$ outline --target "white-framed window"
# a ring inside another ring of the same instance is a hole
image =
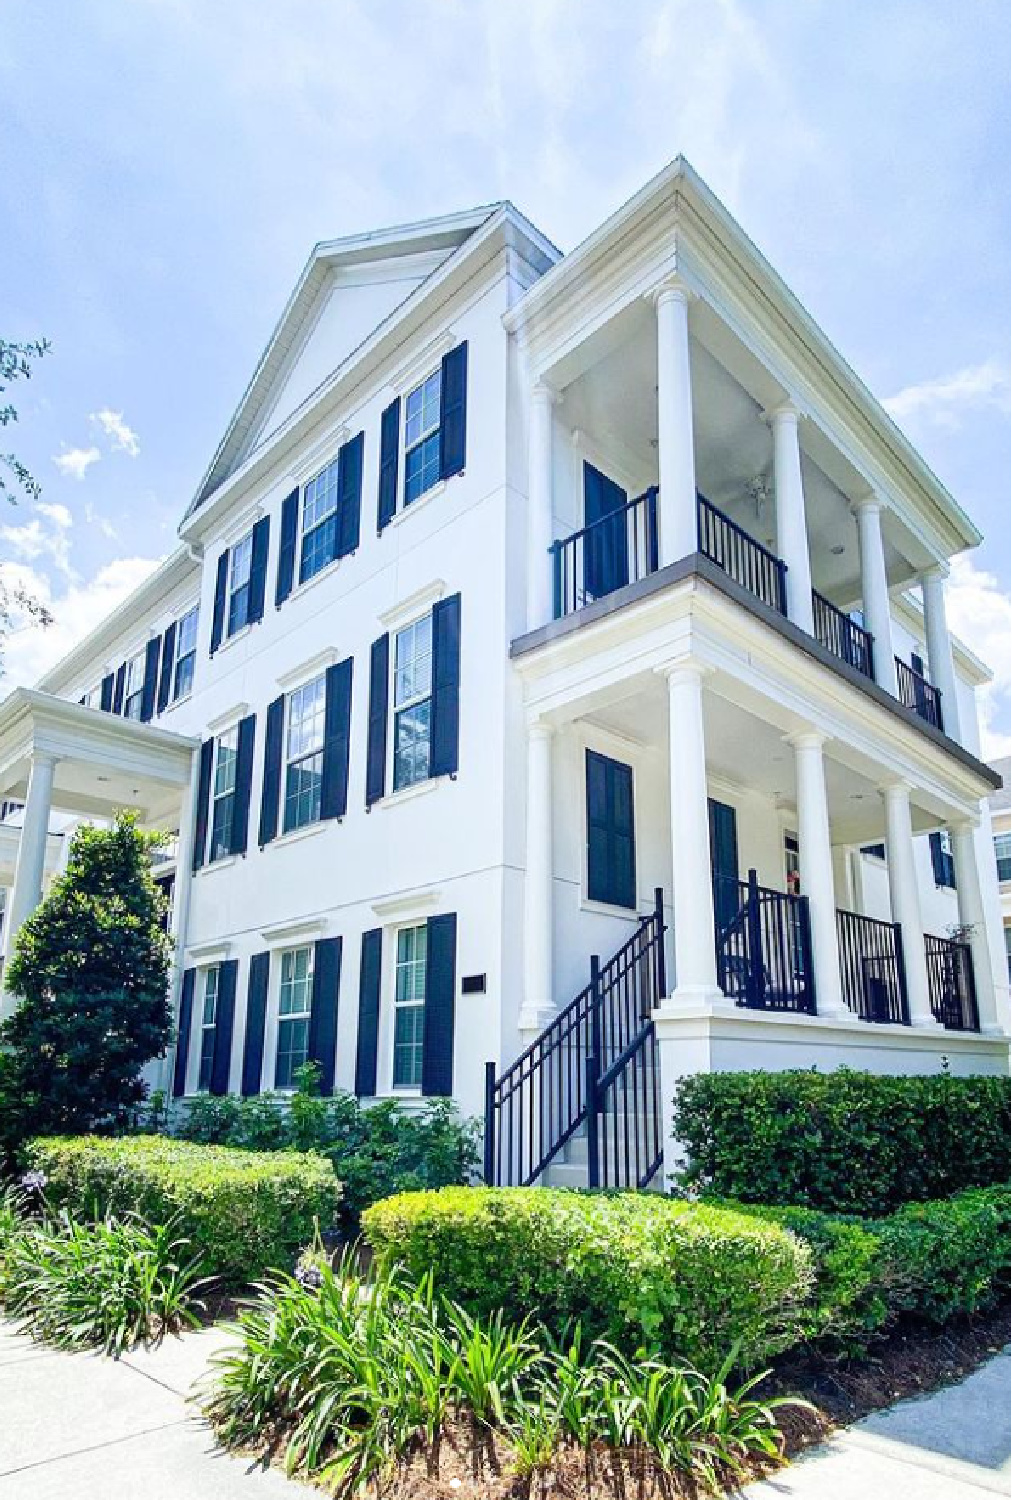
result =
[[[238,725],[218,737],[216,743],[212,795],[212,808],[209,861],[213,861],[232,853],[232,832],[235,800],[238,739]]]
[[[227,635],[230,637],[246,626],[249,621],[250,593],[253,535],[251,531],[233,546],[230,555],[227,624]]]
[[[1004,941],[1006,960],[1009,978],[1012,979],[1012,926],[1007,921],[1003,925]]]
[[[145,672],[146,650],[141,650],[127,661],[124,685],[123,717],[136,720],[141,718]]]
[[[171,698],[174,702],[192,690],[196,653],[199,607],[195,605],[183,615],[177,623],[175,643],[176,658],[173,673]]]
[[[432,677],[432,617],[430,611],[395,634],[393,714],[393,787],[397,790],[427,779],[429,775]]]
[[[404,507],[408,506],[438,482],[440,474],[441,368],[437,369],[408,393],[404,407]]]
[[[286,761],[283,821],[283,831],[287,832],[314,822],[320,818],[322,782],[326,692],[326,676],[322,674],[292,691],[287,701]]]
[[[394,1089],[416,1090],[421,1087],[422,1079],[427,941],[427,926],[423,924],[398,929],[395,960],[392,1083]]]
[[[1012,880],[1012,832],[994,834],[994,843],[998,880],[1002,883],[1006,883]]]
[[[198,1092],[208,1092],[212,1080],[219,985],[219,967],[215,965],[204,970],[201,1015],[200,1043],[197,1084]]]
[[[295,1087],[295,1074],[307,1062],[312,994],[314,949],[312,945],[283,951],[281,955],[275,1076],[275,1088],[290,1089]]]
[[[301,543],[299,577],[300,583],[312,578],[336,557],[339,461],[336,457],[304,486],[301,525]]]

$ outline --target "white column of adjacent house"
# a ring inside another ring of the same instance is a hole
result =
[[[553,619],[553,586],[550,553],[553,537],[552,437],[553,433],[553,407],[557,398],[554,392],[541,381],[532,386],[530,395],[528,431],[527,592],[527,628],[532,631],[547,624]]]
[[[944,589],[944,570],[939,566],[923,572],[920,579],[923,607],[929,675],[932,683],[941,693],[942,726],[949,737],[961,742],[958,703],[951,637],[947,623]]]
[[[698,548],[697,506],[694,455],[688,309],[690,293],[682,280],[672,276],[653,293],[657,319],[658,373],[659,558],[662,567],[693,554]]]
[[[784,403],[770,413],[774,444],[777,542],[778,557],[787,565],[786,589],[788,618],[810,635],[814,630],[811,573],[797,410],[791,403]]]
[[[892,921],[900,926],[910,1020],[913,1026],[937,1027],[930,1007],[923,923],[920,904],[911,819],[909,784],[899,780],[883,788],[886,812],[886,839]]]
[[[14,881],[7,909],[6,928],[6,947],[8,961],[13,957],[16,937],[19,929],[32,914],[42,899],[46,851],[52,802],[52,793],[57,756],[34,750],[31,757],[26,799],[15,867]],[[8,1013],[11,1006],[4,1000],[2,1004],[3,1013]]]
[[[858,528],[864,627],[873,635],[872,658],[874,678],[877,684],[895,697],[897,693],[896,665],[892,635],[892,622],[881,525],[881,503],[872,495],[854,504],[852,508]]]
[[[539,1032],[551,1019],[555,1011],[553,985],[552,727],[539,720],[528,727],[527,740],[526,871],[524,885],[524,993],[518,1028],[522,1033]]]
[[[955,876],[959,924],[966,930],[971,949],[974,979],[980,1028],[984,1034],[1002,1035],[997,1006],[997,999],[975,841],[976,821],[968,819],[950,826]]]
[[[193,863],[196,809],[199,789],[199,750],[192,753],[190,778],[184,790],[181,801],[174,887],[173,892],[170,925],[173,942],[173,968],[171,978],[171,1005],[174,1022],[178,1020],[193,875]],[[171,1090],[174,1065],[175,1048],[173,1044],[167,1051],[162,1070],[162,1087],[168,1094]]]
[[[816,1010],[820,1016],[846,1018],[850,1013],[843,999],[837,931],[833,863],[823,749],[825,736],[815,731],[807,731],[788,737],[795,756],[798,836],[801,888],[809,903],[815,988]]]

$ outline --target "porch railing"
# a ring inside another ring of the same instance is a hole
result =
[[[927,966],[929,999],[933,1016],[947,1029],[959,1031],[980,1031],[979,1019],[970,944],[962,941],[925,934],[925,953]]]
[[[653,1022],[648,1019],[609,1067],[601,1071],[596,1055],[588,1058],[586,1070],[586,1109],[588,1188],[645,1188],[660,1168],[663,1158],[663,1118],[658,1051]]]
[[[869,678],[873,677],[872,662],[872,635],[813,588],[812,594],[814,629],[815,638],[831,653]]]
[[[909,1024],[909,1014],[901,932],[899,926],[845,910],[836,910],[836,920],[843,998],[849,1009],[863,1020],[871,1022]]]
[[[734,581],[783,615],[787,615],[786,588],[787,564],[764,547],[702,495],[697,495],[698,546],[701,553],[727,573]]]
[[[556,619],[575,612],[597,599],[658,570],[657,487],[652,488],[551,546],[554,615]]]
[[[808,898],[790,895],[759,886],[756,870],[750,870],[747,882],[719,874],[713,878],[718,983],[723,992],[742,1006],[753,1009],[816,1013]]]
[[[897,655],[895,659],[896,666],[898,693],[901,704],[938,729],[944,730],[940,691],[923,676]]]

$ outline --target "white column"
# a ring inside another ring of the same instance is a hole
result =
[[[897,685],[890,604],[881,527],[881,504],[874,496],[855,503],[852,508],[858,528],[864,624],[873,636],[872,653],[873,670],[876,683],[895,697],[897,693]]]
[[[908,784],[900,780],[883,788],[886,812],[887,856],[892,919],[900,926],[911,1025],[923,1027],[937,1027],[930,1005],[922,919],[915,860]]]
[[[721,999],[717,983],[707,793],[702,685],[705,668],[687,663],[667,671],[669,707],[670,816],[671,826],[674,975],[673,999],[679,1002]]]
[[[979,1020],[982,1032],[989,1034],[1002,1034],[998,1013],[996,992],[976,848],[975,822],[968,820],[951,826],[950,833],[952,843],[959,923],[962,928],[967,929],[971,950]]]
[[[16,935],[21,926],[36,909],[42,898],[47,843],[56,757],[36,750],[31,757],[27,794],[15,868],[14,882],[9,895],[6,911],[5,928],[6,966],[14,956]],[[3,990],[0,994],[0,1018],[10,1014],[16,1002]]]
[[[527,627],[532,631],[547,624],[553,619],[552,562],[549,553],[553,539],[553,503],[552,462],[553,408],[556,398],[550,388],[540,382],[533,385],[530,396],[528,432],[527,593]]]
[[[798,835],[801,888],[809,903],[815,987],[816,1008],[818,1015],[846,1017],[850,1014],[843,999],[836,922],[835,888],[823,751],[824,736],[812,730],[790,737],[795,756]]]
[[[657,320],[658,366],[659,557],[663,567],[698,551],[698,539],[688,315],[689,291],[682,281],[672,277],[654,293]]]
[[[920,578],[924,616],[929,673],[932,684],[941,692],[942,723],[945,733],[954,740],[961,742],[958,702],[951,639],[947,624],[944,590],[944,572],[939,566],[923,573]]]
[[[518,1025],[522,1033],[540,1031],[552,1018],[555,1012],[553,988],[553,922],[552,791],[552,727],[542,722],[529,725],[527,743],[526,867],[524,887],[524,996]]]
[[[773,410],[770,416],[774,439],[777,545],[778,556],[787,566],[787,609],[789,619],[810,635],[814,632],[811,573],[801,461],[797,409],[788,402]]]
[[[182,794],[177,845],[176,873],[173,892],[170,925],[173,942],[173,967],[170,980],[171,1008],[174,1023],[178,1021],[192,882],[195,818],[199,786],[199,749],[192,753],[190,778]],[[162,1066],[160,1088],[170,1094],[174,1067],[175,1046],[168,1047]]]

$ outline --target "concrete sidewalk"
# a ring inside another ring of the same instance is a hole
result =
[[[215,1328],[169,1341],[156,1350],[139,1350],[116,1362],[101,1356],[62,1354],[37,1345],[0,1322],[0,1500],[229,1500],[291,1500],[319,1492],[221,1452],[185,1398],[228,1336]],[[841,1433],[788,1468],[744,1491],[751,1500],[980,1500],[981,1490],[1010,1495],[1010,1362],[1007,1350],[966,1380],[935,1395],[904,1402]]]

